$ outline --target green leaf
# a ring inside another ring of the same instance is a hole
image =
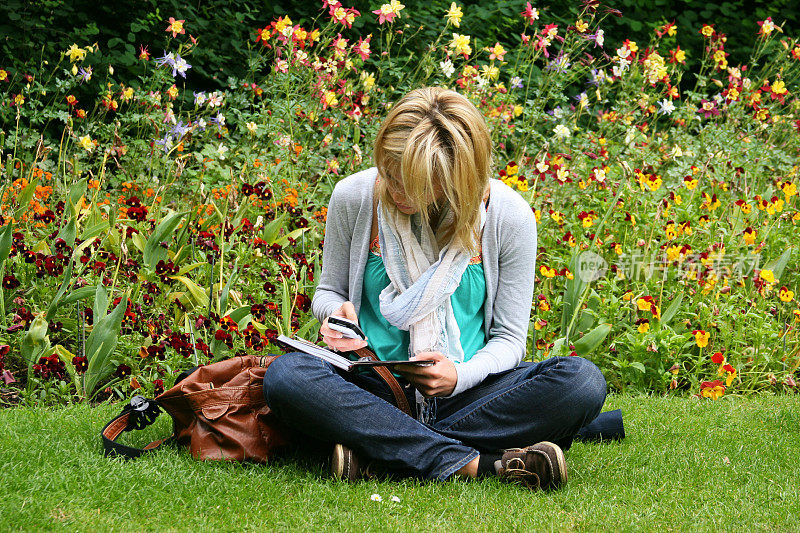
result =
[[[167,216],[165,216],[148,239],[144,248],[143,257],[145,265],[152,270],[157,262],[167,258],[167,250],[161,247],[160,243],[165,240],[171,235],[187,212],[173,212]]]
[[[91,297],[92,295],[96,293],[96,286],[92,285],[89,286],[81,287],[70,293],[70,294],[63,298],[62,305],[67,305],[76,301]]]
[[[60,238],[64,240],[68,246],[72,247],[74,245],[77,234],[77,225],[76,216],[72,216],[69,220],[66,225],[62,227],[57,236],[57,238]]]
[[[103,284],[99,284],[96,289],[94,302],[93,309],[93,315],[95,319],[106,316],[108,308],[108,297],[107,292]]]
[[[21,353],[28,363],[29,372],[32,367],[49,347],[50,343],[47,335],[48,323],[44,316],[44,313],[37,314],[23,338],[20,347]]]
[[[116,347],[122,320],[127,306],[128,296],[126,292],[116,307],[110,314],[99,317],[95,315],[95,324],[86,343],[86,355],[88,362],[88,368],[83,377],[83,388],[87,397],[91,397],[98,382],[108,376],[113,369],[110,360]],[[98,294],[101,290],[102,285],[98,285]]]
[[[780,278],[793,252],[793,248],[789,246],[781,255],[781,256],[769,262],[764,268],[772,271],[776,280]]]
[[[0,267],[5,261],[9,255],[12,243],[13,226],[9,221],[0,231]]]
[[[69,375],[76,387],[77,392],[79,396],[83,396],[82,384],[81,379],[77,372],[75,367],[72,362],[75,356],[74,354],[59,344],[53,347],[53,351],[57,354],[62,361]]]
[[[601,324],[573,343],[576,353],[580,356],[586,356],[602,344],[610,332],[612,327],[610,323],[604,323],[606,324]]]
[[[296,336],[302,338],[307,339],[311,338],[316,339],[319,331],[320,324],[316,318],[311,318],[297,331]]]
[[[145,247],[146,243],[144,238],[141,233],[135,233],[131,235],[131,240],[133,244],[140,252],[144,252]]]
[[[678,292],[677,295],[662,316],[661,319],[662,324],[667,324],[675,315],[679,309],[682,302],[684,293],[682,292]]]
[[[30,202],[35,192],[35,188],[40,179],[36,178],[30,180],[26,187],[20,193],[17,198],[18,208],[14,215],[14,220],[19,220],[26,211],[28,210]]]
[[[89,227],[85,228],[83,232],[80,237],[83,240],[87,240],[92,239],[105,232],[109,229],[109,221],[102,221]]]
[[[59,306],[61,300],[72,280],[73,262],[71,257],[65,271],[62,283],[58,291],[52,300],[48,308],[46,315],[46,319],[48,322],[52,320]]]
[[[206,262],[199,262],[193,264],[182,267],[179,271],[177,275],[181,276],[201,266],[209,264]]]
[[[242,306],[232,311],[227,315],[233,320],[238,323],[248,314],[250,313],[251,306]]]
[[[629,365],[629,366],[635,369],[644,374],[646,370],[645,366],[640,362],[634,362]]]
[[[234,270],[231,276],[225,286],[221,294],[220,299],[220,310],[219,314],[223,316],[226,310],[229,292],[232,285],[238,277],[238,268],[234,265]]]
[[[197,285],[194,281],[187,277],[183,276],[170,276],[171,279],[178,280],[186,286],[196,307],[198,306],[204,308],[208,306],[209,301],[209,297],[204,289]]]

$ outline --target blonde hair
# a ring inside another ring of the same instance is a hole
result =
[[[452,225],[443,229],[442,238],[475,253],[480,244],[479,226],[480,212],[479,207],[487,187],[491,169],[491,138],[484,117],[468,99],[454,91],[436,87],[424,87],[410,92],[394,105],[378,131],[374,144],[374,161],[381,177],[378,183],[376,193],[386,208],[395,209],[388,189],[393,184],[400,183],[408,199],[420,214],[425,224],[431,223],[427,205],[437,194],[441,194],[438,207],[444,202],[454,214]]]

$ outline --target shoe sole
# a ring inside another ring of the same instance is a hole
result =
[[[549,446],[555,451],[559,468],[559,472],[561,473],[562,481],[555,486],[560,486],[566,484],[568,476],[565,457],[563,452],[561,448],[557,445],[551,442],[547,441],[542,441],[537,444],[543,444]]]
[[[344,476],[345,458],[345,454],[344,447],[340,444],[336,444],[332,453],[331,466],[331,473],[335,479],[342,480]]]

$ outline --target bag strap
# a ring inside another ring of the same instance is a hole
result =
[[[372,370],[386,382],[390,389],[395,399],[396,404],[398,408],[410,416],[414,416],[412,412],[406,396],[402,388],[394,376],[388,368],[380,366],[372,366]],[[354,351],[360,357],[366,357],[372,360],[380,360],[369,347],[365,347]]]
[[[161,411],[156,400],[145,398],[141,396],[134,396],[119,415],[114,418],[105,426],[101,432],[104,450],[104,455],[108,457],[119,456],[130,459],[138,457],[157,448],[162,444],[173,439],[174,434],[164,439],[153,441],[142,449],[115,442],[121,433],[135,429],[141,430],[153,423]]]

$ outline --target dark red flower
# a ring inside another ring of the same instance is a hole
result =
[[[119,364],[114,374],[120,378],[124,378],[131,375],[132,371],[131,367],[128,367],[130,366],[123,364]]]
[[[76,356],[72,358],[72,363],[78,373],[81,374],[85,372],[88,368],[88,361],[86,357],[82,356]]]

